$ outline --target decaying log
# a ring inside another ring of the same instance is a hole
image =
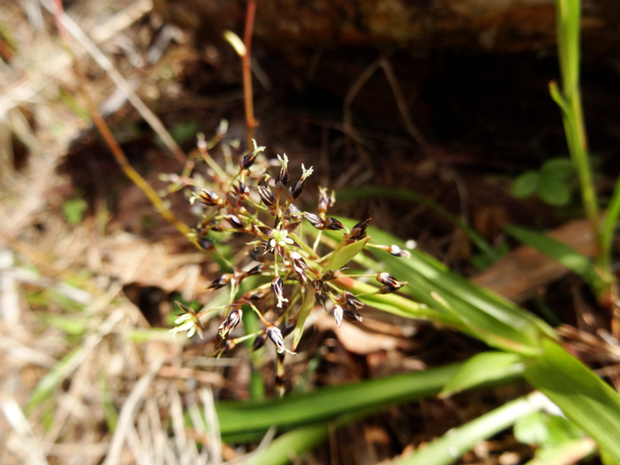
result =
[[[355,46],[360,47],[414,48],[419,50],[446,49],[489,50],[500,52],[536,51],[555,45],[555,0],[258,0],[255,39],[278,48],[299,47],[325,48]],[[154,0],[155,8],[165,20],[195,31],[197,36],[209,40],[218,36],[226,29],[242,32],[246,0]],[[612,0],[583,0],[583,48],[601,53],[614,53],[620,50],[620,34],[617,26],[620,20],[620,9]]]

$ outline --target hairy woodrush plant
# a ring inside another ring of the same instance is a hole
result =
[[[211,282],[208,289],[215,290],[229,286],[230,294],[228,303],[222,307],[196,312],[179,303],[183,314],[176,321],[177,325],[171,332],[186,332],[189,338],[195,333],[203,336],[201,317],[214,310],[222,310],[218,334],[218,348],[213,355],[220,356],[243,341],[254,337],[253,349],[259,348],[268,340],[274,344],[277,353],[278,373],[277,386],[283,387],[281,363],[285,353],[294,354],[302,334],[305,321],[311,310],[317,306],[332,314],[340,327],[344,318],[361,323],[364,304],[360,298],[339,284],[344,279],[376,277],[376,285],[370,293],[385,294],[397,291],[405,284],[387,273],[350,275],[343,273],[342,268],[367,246],[370,238],[366,233],[370,218],[361,221],[348,230],[342,222],[328,214],[335,201],[334,193],[323,187],[318,188],[317,213],[300,210],[295,204],[314,170],[301,164],[301,176],[293,181],[289,169],[289,158],[284,154],[271,161],[264,156],[265,148],[253,143],[253,149],[233,162],[232,146],[222,144],[226,158],[223,168],[209,154],[211,144],[198,137],[198,153],[208,166],[206,177],[197,171],[192,175],[166,177],[181,186],[191,186],[190,202],[198,212],[198,222],[190,237],[199,248],[216,253],[229,268]],[[232,332],[242,321],[243,312],[255,312],[263,326],[256,332],[235,337]],[[218,252],[215,244],[223,240],[241,249],[235,256],[238,263],[232,263]],[[407,251],[395,245],[385,246],[372,245],[381,248],[396,256],[409,256]],[[342,232],[340,240],[324,235],[324,231]],[[250,277],[256,277],[248,289],[241,290],[241,285]],[[295,329],[292,344],[286,344],[285,339]]]

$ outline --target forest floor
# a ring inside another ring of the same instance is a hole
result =
[[[0,113],[0,263],[2,383],[1,463],[71,464],[162,463],[197,463],[205,433],[184,427],[183,411],[212,410],[214,400],[248,398],[249,356],[242,346],[223,358],[208,358],[213,349],[208,340],[171,338],[175,300],[206,304],[213,295],[206,287],[218,273],[218,263],[191,244],[158,214],[144,194],[124,174],[88,117],[87,100],[95,102],[130,162],[157,191],[165,188],[160,175],[180,172],[185,168],[119,88],[119,83],[73,40],[81,80],[59,42],[52,15],[43,10],[25,12],[18,4],[6,7],[4,24],[10,24],[13,42],[3,39]],[[531,269],[546,269],[545,273],[523,272],[519,246],[501,231],[505,223],[541,229],[560,229],[566,242],[591,255],[575,177],[566,206],[551,206],[535,196],[520,200],[511,194],[512,181],[524,171],[539,170],[546,160],[567,156],[560,114],[548,94],[548,82],[559,77],[554,49],[504,55],[488,51],[436,50],[419,53],[355,49],[282,51],[254,44],[256,138],[270,156],[286,153],[297,176],[302,163],[315,169],[302,199],[311,206],[321,184],[342,193],[332,212],[335,217],[372,218],[372,224],[409,241],[462,274],[538,313],[541,308],[553,308],[555,323],[590,333],[607,326],[607,319],[577,277],[537,255]],[[211,138],[224,118],[228,121],[228,138],[246,139],[240,60],[227,42],[200,43],[183,29],[161,23],[145,2],[118,3],[117,17],[108,15],[116,1],[105,8],[78,9],[74,15],[143,103],[154,112],[185,154],[195,149],[198,131]],[[319,313],[302,346],[304,354],[287,365],[287,390],[348,383],[463,360],[484,348],[479,342],[449,330],[371,313],[360,326],[348,323],[339,328]],[[335,431],[329,442],[298,463],[375,464],[424,443],[528,390],[520,384],[403,405]],[[589,62],[586,55],[582,66],[584,105],[598,192],[606,200],[613,188],[620,165],[617,153],[620,124],[618,73],[611,62]],[[467,464],[518,464],[532,457],[533,451],[506,432],[480,445],[460,459]],[[414,192],[473,227],[504,256],[501,263],[486,263],[459,227],[425,204],[402,199],[401,192]],[[178,218],[193,229],[196,219],[180,193],[167,199]],[[242,457],[249,448],[225,446],[221,452],[224,461]],[[275,395],[272,365],[264,365],[268,394]],[[149,462],[153,449],[167,458]],[[368,187],[390,188],[377,196]]]

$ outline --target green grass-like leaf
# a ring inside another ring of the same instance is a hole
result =
[[[459,370],[460,364],[453,364],[418,372],[406,373],[389,377],[336,386],[325,387],[308,393],[292,394],[281,399],[273,399],[258,401],[232,402],[221,402],[216,405],[222,437],[227,441],[234,441],[242,438],[259,437],[273,425],[281,429],[289,429],[297,426],[331,419],[343,414],[365,408],[377,408],[396,403],[424,398],[438,394],[441,389]]]
[[[535,394],[527,397],[512,401],[460,427],[451,430],[443,436],[427,445],[406,458],[392,462],[392,465],[448,465],[454,463],[456,459],[469,450],[478,442],[491,436],[511,426],[520,418],[538,410],[544,405],[544,397]]]
[[[620,431],[620,395],[578,360],[567,352],[555,342],[550,340],[543,340],[541,346],[543,350],[543,355],[531,359],[527,362],[524,374],[527,381],[550,398],[555,404],[563,410],[568,419],[593,438],[604,451],[616,462],[620,462],[620,441],[618,441],[618,431]]]
[[[440,396],[445,397],[479,385],[483,382],[487,382],[495,378],[500,379],[504,379],[508,376],[516,376],[521,374],[525,368],[521,357],[517,354],[506,352],[483,352],[472,357],[465,362],[457,373],[443,388]]]
[[[606,284],[601,278],[593,264],[588,257],[584,256],[572,248],[563,243],[556,240],[545,234],[512,225],[505,225],[504,230],[510,235],[519,241],[558,261],[581,277],[597,295],[605,288]]]

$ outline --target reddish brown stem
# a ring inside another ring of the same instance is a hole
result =
[[[248,148],[252,146],[252,139],[254,139],[254,130],[258,124],[254,115],[251,64],[251,46],[256,10],[256,0],[248,0],[244,36],[245,53],[242,57],[243,79],[243,88],[246,119],[247,133],[247,140]]]
[[[92,120],[110,149],[113,155],[123,171],[144,193],[163,217],[177,228],[186,238],[191,231],[188,226],[177,219],[170,209],[167,208],[161,198],[157,193],[139,173],[131,166],[118,142],[113,135],[101,114],[87,92],[86,79],[77,65],[77,62],[68,41],[66,30],[62,24],[60,17],[63,12],[63,8],[61,0],[54,0],[54,11],[56,23],[61,39],[65,42],[67,50],[70,54],[73,60],[73,70],[82,91],[86,106]]]

